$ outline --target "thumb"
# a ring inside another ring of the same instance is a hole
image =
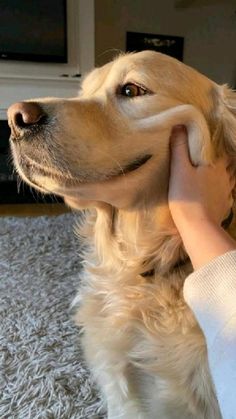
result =
[[[171,163],[175,165],[177,167],[183,167],[183,165],[186,167],[192,164],[191,163],[189,156],[188,141],[188,137],[186,128],[183,126],[175,126],[172,131],[170,139],[171,159]]]

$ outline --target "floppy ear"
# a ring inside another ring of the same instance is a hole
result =
[[[214,150],[211,144],[211,137],[207,122],[202,112],[192,105],[179,105],[153,116],[141,119],[137,123],[137,128],[140,130],[151,131],[165,136],[167,140],[169,139],[174,126],[179,125],[183,125],[186,127],[188,134],[189,152],[192,163],[196,165],[207,163],[214,161],[215,155]]]

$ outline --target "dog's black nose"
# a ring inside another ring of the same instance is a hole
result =
[[[22,131],[26,129],[29,129],[38,125],[44,124],[46,120],[46,115],[45,113],[38,103],[34,102],[19,102],[12,105],[8,110],[8,122],[11,129],[13,137],[19,137]]]

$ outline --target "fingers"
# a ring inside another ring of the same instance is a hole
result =
[[[191,164],[189,157],[188,140],[187,131],[185,127],[183,126],[176,126],[173,130],[170,138],[171,156],[172,164],[176,167],[186,167]]]

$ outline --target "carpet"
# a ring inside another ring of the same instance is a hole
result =
[[[0,419],[93,419],[104,418],[101,401],[84,363],[80,346],[78,328],[74,325],[70,309],[70,304],[79,285],[79,274],[81,267],[79,252],[79,243],[73,232],[76,217],[70,213],[55,217],[19,218],[0,218]]]

